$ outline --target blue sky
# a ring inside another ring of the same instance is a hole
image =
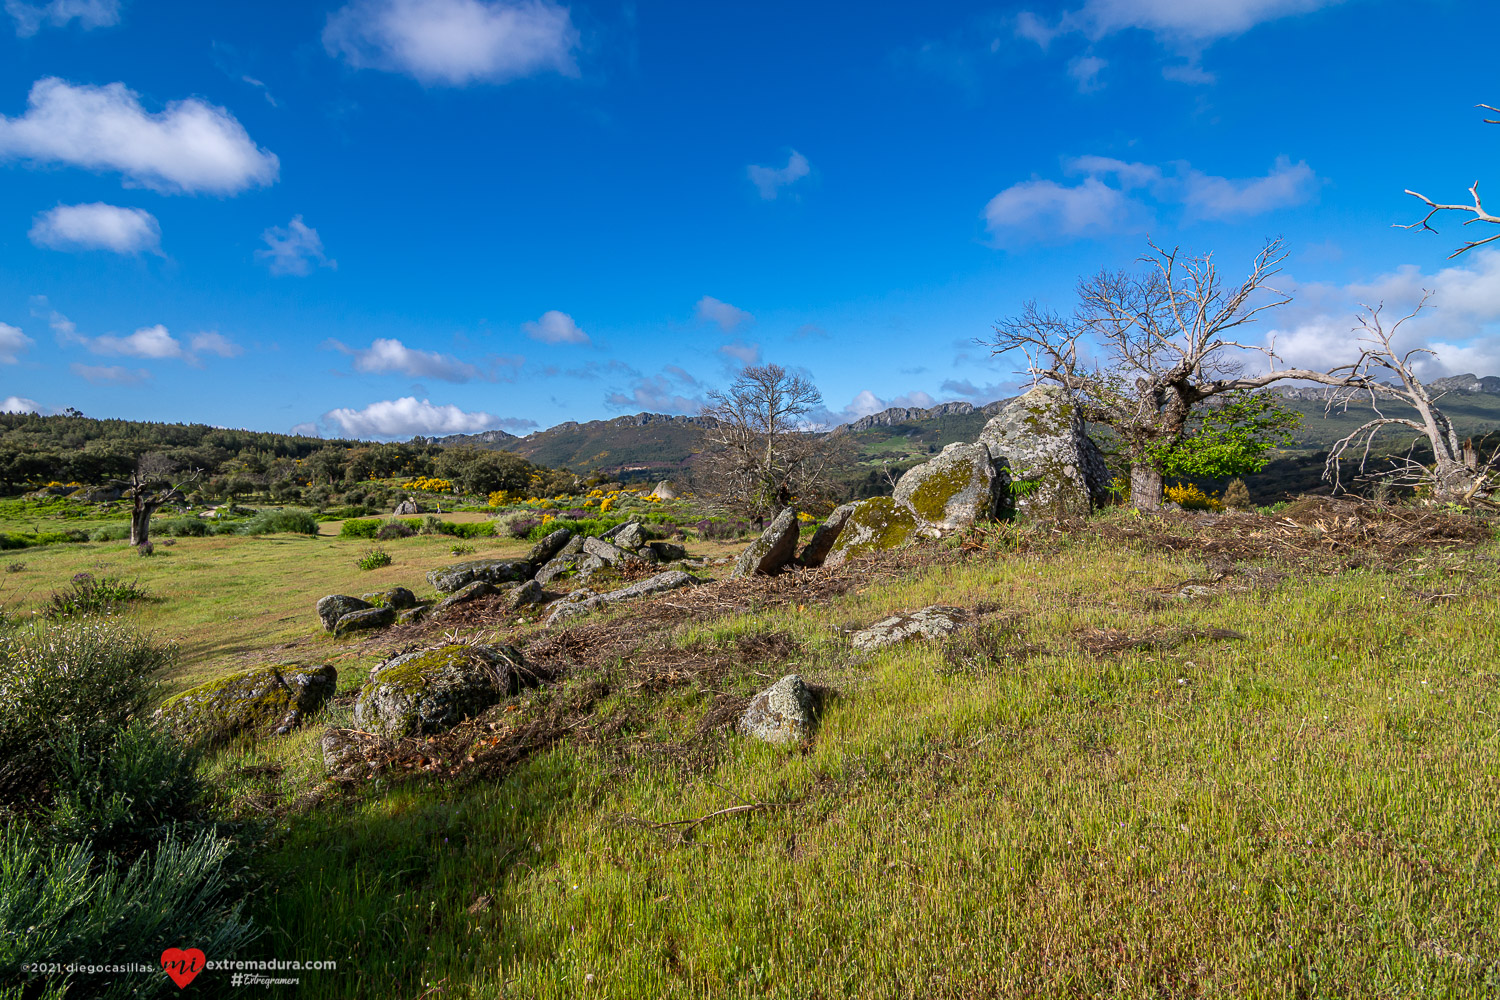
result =
[[[1215,256],[1237,274],[1267,237],[1283,236],[1292,252],[1280,281],[1295,299],[1259,327],[1292,364],[1333,364],[1348,348],[1356,303],[1377,300],[1399,309],[1433,288],[1434,305],[1407,335],[1439,351],[1425,373],[1500,373],[1500,255],[1480,249],[1450,262],[1461,219],[1439,219],[1440,235],[1391,228],[1422,216],[1406,187],[1453,202],[1498,159],[1500,127],[1483,125],[1477,102],[1500,103],[1500,67],[1451,43],[1500,30],[1496,4],[1450,0],[1083,0],[1062,4],[563,3],[556,0],[354,0],[330,3],[0,0],[0,396],[8,407],[392,439],[499,427],[515,432],[638,411],[691,412],[744,363],[775,362],[811,373],[836,421],[893,405],[998,398],[1015,386],[1019,359],[994,359],[972,343],[1031,298],[1066,308],[1078,275],[1131,264],[1151,239]]]

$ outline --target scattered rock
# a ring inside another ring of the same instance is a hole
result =
[[[995,460],[997,474],[1005,491],[1002,500],[1017,513],[1058,517],[1085,514],[1108,501],[1110,478],[1102,453],[1086,432],[1082,417],[1063,389],[1052,386],[1038,386],[1010,403],[988,422],[979,437]]]
[[[326,631],[333,631],[340,618],[352,612],[368,609],[375,605],[360,599],[346,595],[329,595],[317,600],[316,609]]]
[[[643,527],[639,522],[631,521],[612,529],[612,533],[608,533],[608,540],[620,549],[632,552],[645,545],[648,540]]]
[[[579,580],[588,580],[594,573],[607,568],[608,564],[602,559],[595,555],[587,554],[580,558],[576,564]]]
[[[822,565],[833,547],[849,516],[857,506],[856,502],[840,506],[832,511],[815,532],[798,557],[798,561],[804,566],[815,567]]]
[[[283,664],[242,671],[190,689],[166,701],[155,713],[156,717],[175,733],[217,742],[243,734],[284,734],[294,728],[320,707],[335,692],[337,676],[335,668],[329,665],[306,666],[295,664]]]
[[[1177,592],[1176,597],[1183,600],[1188,600],[1201,597],[1209,597],[1214,595],[1214,591],[1211,587],[1200,585],[1189,585],[1183,587]]]
[[[398,615],[397,623],[402,625],[416,623],[420,622],[426,619],[431,612],[429,607],[421,605],[402,611]]]
[[[555,603],[546,623],[551,624],[616,603],[696,584],[698,580],[682,570],[672,570],[654,576],[621,589],[580,599],[563,601]]]
[[[665,480],[658,482],[653,492],[649,495],[660,500],[671,500],[676,499],[678,495],[670,481]]]
[[[955,442],[946,446],[939,455],[907,471],[896,484],[893,495],[895,501],[912,509],[923,522],[939,529],[950,530],[966,527],[977,521],[993,519],[999,511],[1004,494],[1004,481],[998,485],[989,449],[983,443],[969,444]]]
[[[354,712],[355,727],[394,738],[441,733],[517,692],[530,674],[520,653],[512,647],[457,644],[399,655],[373,668],[368,684],[360,691]]]
[[[541,603],[544,598],[542,585],[535,580],[531,580],[512,591],[508,600],[509,607],[513,610],[529,605]]]
[[[816,699],[800,676],[793,674],[784,677],[755,697],[739,719],[738,728],[741,733],[766,742],[780,744],[799,743],[810,737],[816,721]]]
[[[672,562],[687,558],[687,550],[682,546],[675,543],[663,541],[655,541],[648,543],[648,547],[660,562]]]
[[[333,631],[336,636],[342,636],[351,632],[385,628],[395,623],[397,616],[396,610],[389,607],[372,607],[367,609],[353,611],[340,617],[337,622]]]
[[[575,554],[565,556],[558,556],[548,562],[539,569],[534,578],[536,582],[545,585],[573,570],[577,567],[578,558]]]
[[[416,596],[411,590],[403,587],[395,587],[383,593],[384,605],[399,611],[416,607],[418,603]]]
[[[394,511],[394,515],[399,516],[407,516],[418,515],[422,512],[414,500],[408,498],[398,504]]]
[[[584,552],[600,560],[607,565],[616,565],[622,563],[634,554],[625,551],[610,542],[600,538],[585,538],[583,548]]]
[[[431,570],[426,578],[437,591],[444,593],[453,593],[473,581],[480,580],[493,584],[524,581],[532,576],[532,564],[523,560],[476,560]]]
[[[936,639],[955,631],[970,621],[972,616],[967,609],[952,606],[932,605],[915,611],[898,613],[853,634],[850,641],[854,648],[863,651],[871,651],[919,637]]]
[[[534,566],[541,566],[555,557],[569,544],[573,537],[572,531],[567,528],[559,528],[544,537],[535,544],[526,556],[526,561]]]
[[[764,530],[760,536],[741,553],[729,577],[733,578],[774,573],[791,561],[795,554],[800,527],[795,508],[787,507],[782,510]]]
[[[457,605],[471,602],[476,599],[496,594],[500,591],[491,584],[483,580],[475,580],[441,601],[433,607],[434,612],[440,612]]]
[[[876,497],[854,504],[825,561],[826,567],[836,568],[851,558],[872,552],[900,548],[918,536],[920,526],[914,511],[888,497]]]

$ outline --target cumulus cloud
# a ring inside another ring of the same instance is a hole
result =
[[[302,422],[292,426],[287,433],[295,436],[314,437],[321,437],[321,433],[318,426],[315,422]]]
[[[706,403],[701,394],[701,383],[678,366],[666,366],[660,375],[636,377],[625,391],[618,390],[607,393],[604,403],[614,409],[676,414],[698,414]]]
[[[761,356],[761,349],[758,343],[747,343],[739,338],[730,343],[722,345],[719,349],[719,353],[726,358],[742,366],[753,365],[759,363]]]
[[[266,263],[271,274],[281,276],[308,276],[316,266],[337,269],[337,261],[328,258],[318,232],[304,223],[302,215],[296,215],[286,227],[269,227],[261,236],[268,247],[254,251],[256,258]]]
[[[186,346],[162,324],[143,327],[124,337],[112,334],[90,337],[79,334],[75,323],[55,309],[50,309],[44,296],[34,300],[33,315],[46,316],[58,343],[63,346],[81,345],[91,353],[106,356],[129,357],[147,360],[180,360],[190,365],[201,366],[203,355],[213,355],[224,358],[234,357],[242,353],[242,348],[217,331],[203,331],[189,336]]]
[[[528,337],[549,344],[591,344],[589,336],[579,327],[570,315],[557,310],[548,310],[536,321],[529,321],[522,324],[522,330]]]
[[[28,398],[11,395],[0,401],[0,412],[11,413],[42,413],[43,409],[37,401]]]
[[[756,165],[747,166],[747,175],[763,200],[773,200],[777,198],[781,189],[810,174],[810,166],[807,158],[795,150],[791,150],[786,166],[778,168]]]
[[[739,326],[753,320],[753,316],[746,311],[711,296],[704,295],[695,305],[695,316],[698,320],[715,323],[726,333],[732,331]]]
[[[1130,29],[1145,30],[1174,47],[1201,47],[1219,39],[1239,35],[1263,23],[1336,5],[1343,0],[1167,0],[1087,0],[1080,9],[1066,12],[1054,22],[1029,11],[1021,12],[1014,21],[1015,35],[1037,43],[1044,51],[1060,34],[1081,33],[1095,40]]]
[[[49,0],[43,3],[29,2],[25,0],[5,0],[4,9],[15,21],[17,35],[24,38],[33,36],[45,26],[62,27],[76,20],[82,29],[113,26],[120,21],[120,0]]]
[[[1100,74],[1107,65],[1107,61],[1091,54],[1085,54],[1070,60],[1067,68],[1069,76],[1073,78],[1080,93],[1090,93],[1102,89],[1103,85],[1099,78]]]
[[[368,349],[352,349],[335,340],[329,341],[324,345],[352,356],[354,370],[364,374],[398,374],[416,378],[433,378],[443,381],[461,383],[483,378],[484,374],[478,366],[462,361],[454,356],[407,347],[398,338],[376,338]]]
[[[103,86],[74,85],[53,76],[38,81],[31,87],[26,114],[11,119],[0,115],[0,159],[24,159],[40,164],[60,163],[98,171],[119,171],[130,183],[166,193],[209,193],[230,195],[250,187],[272,184],[278,177],[280,163],[275,155],[255,145],[239,122],[228,111],[195,98],[172,102],[155,115],[144,110],[138,95],[119,82]]]
[[[224,358],[234,357],[243,353],[242,348],[216,331],[205,331],[194,335],[190,341],[190,350],[193,355],[211,354]]]
[[[123,386],[138,385],[150,379],[150,373],[143,369],[128,369],[123,366],[91,366],[73,362],[69,369],[76,375],[95,385],[119,385]]]
[[[507,421],[483,411],[465,411],[453,404],[435,405],[428,400],[408,397],[372,403],[362,409],[338,408],[324,414],[324,421],[338,426],[344,434],[353,437],[405,438],[417,435],[442,435],[460,433],[472,433],[501,426]]]
[[[29,236],[32,242],[39,247],[68,251],[101,249],[123,254],[147,252],[160,253],[160,228],[156,217],[142,209],[121,207],[100,203],[60,205],[35,217]]]
[[[89,350],[96,354],[153,359],[183,358],[185,354],[182,344],[171,336],[165,325],[157,324],[153,326],[140,328],[128,336],[103,335],[88,341]]]
[[[23,353],[32,345],[33,341],[27,336],[19,328],[0,322],[0,364],[16,364],[19,360],[19,355]]]
[[[1429,379],[1455,374],[1500,375],[1500,251],[1477,252],[1461,266],[1449,266],[1430,273],[1410,264],[1367,281],[1340,286],[1313,284],[1296,287],[1293,303],[1271,314],[1277,325],[1266,337],[1286,366],[1324,368],[1352,359],[1357,350],[1355,317],[1362,304],[1385,307],[1382,316],[1387,328],[1417,305],[1425,289],[1433,292],[1428,305],[1418,316],[1402,325],[1395,345],[1400,352],[1424,347],[1436,353],[1412,358],[1419,377]]]
[[[1317,194],[1318,177],[1306,163],[1279,156],[1266,176],[1231,178],[1207,174],[1182,161],[1163,166],[1089,155],[1065,160],[1065,173],[1085,176],[1073,185],[1038,178],[1013,184],[992,198],[982,214],[997,243],[1004,244],[1040,239],[1080,238],[1145,231],[1154,223],[1156,209],[1166,206],[1180,207],[1185,221],[1239,219],[1307,202]]]
[[[839,412],[825,414],[826,422],[833,424],[846,423],[894,407],[929,408],[936,404],[936,400],[928,393],[918,390],[902,394],[889,399],[883,399],[869,390],[862,390]]]
[[[571,77],[579,75],[574,55],[580,39],[568,8],[549,0],[357,0],[330,15],[322,37],[327,52],[359,68],[372,68],[406,74],[427,85],[462,86],[477,82],[498,83],[549,72]]]

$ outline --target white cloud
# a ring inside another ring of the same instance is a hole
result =
[[[877,413],[892,407],[931,408],[937,401],[928,393],[918,390],[903,394],[890,399],[882,399],[869,390],[861,390],[840,413],[831,415],[836,423],[844,423]]]
[[[160,253],[160,228],[155,216],[141,209],[121,207],[100,203],[60,205],[37,216],[29,233],[30,240],[37,246],[60,250],[86,250],[101,249],[123,254],[147,252]]]
[[[747,166],[747,175],[758,190],[761,198],[765,200],[775,200],[781,189],[810,174],[810,166],[807,158],[795,150],[791,150],[786,167],[778,168],[756,165]]]
[[[153,326],[140,328],[126,337],[107,335],[97,337],[88,342],[90,351],[97,354],[155,359],[181,358],[186,355],[181,343],[171,336],[164,325],[158,324]]]
[[[28,398],[12,395],[5,398],[0,404],[0,412],[11,413],[43,413],[42,408],[38,402]]]
[[[222,335],[215,331],[206,331],[194,335],[190,341],[190,349],[193,354],[212,354],[224,358],[236,357],[243,352],[241,347]]]
[[[580,41],[568,8],[548,0],[356,0],[330,16],[322,36],[327,51],[354,66],[404,73],[427,85],[461,86],[476,82],[502,82],[547,72],[578,76],[574,53]]]
[[[1286,156],[1279,157],[1264,177],[1230,178],[1203,173],[1184,161],[1170,164],[1170,172],[1156,165],[1090,155],[1065,160],[1066,173],[1087,175],[1073,186],[1042,179],[1025,180],[1001,191],[988,203],[983,214],[989,229],[1001,245],[1035,239],[1085,237],[1144,231],[1154,223],[1154,211],[1146,197],[1160,206],[1180,205],[1187,221],[1241,219],[1304,203],[1317,195],[1318,177],[1305,162],[1292,163]]]
[[[944,381],[940,387],[943,392],[961,396],[979,405],[995,401],[1015,393],[1014,387],[1005,383],[988,383],[976,384],[969,380],[956,380],[950,379]]]
[[[471,433],[493,428],[503,423],[501,419],[482,411],[468,412],[455,405],[434,405],[428,399],[419,400],[414,397],[403,397],[398,399],[373,403],[360,410],[345,408],[334,409],[324,415],[324,420],[338,425],[344,434],[354,437],[406,438],[416,435],[441,435],[459,433]]]
[[[683,395],[699,387],[697,380],[680,368],[669,365],[660,375],[640,377],[634,380],[626,392],[615,391],[606,395],[604,403],[615,409],[674,414],[697,414],[703,409],[704,401],[701,395]]]
[[[1077,56],[1069,62],[1067,68],[1069,76],[1073,78],[1080,93],[1089,93],[1102,89],[1103,85],[1098,76],[1107,65],[1107,61],[1091,54]]]
[[[314,437],[321,437],[320,431],[316,422],[304,422],[293,425],[289,430],[288,433],[295,436]]]
[[[120,19],[120,0],[50,0],[44,3],[27,2],[23,0],[5,0],[4,9],[16,22],[16,32],[19,37],[29,37],[36,34],[44,26],[63,27],[75,19],[83,29],[116,25]]]
[[[0,158],[24,159],[46,164],[61,163],[93,170],[118,170],[129,182],[163,192],[233,194],[251,186],[272,184],[277,178],[280,164],[275,155],[255,145],[239,122],[226,110],[193,98],[170,103],[156,115],[144,111],[138,95],[119,82],[103,86],[74,85],[53,76],[37,81],[30,90],[26,114],[13,118],[0,117]]]
[[[337,261],[327,258],[319,233],[304,223],[302,215],[296,215],[286,227],[270,227],[261,235],[268,248],[255,251],[256,258],[267,263],[271,274],[282,276],[290,275],[308,276],[316,266],[337,269]]]
[[[19,328],[0,322],[0,364],[13,364],[18,362],[20,354],[25,352],[34,342],[27,336]]]
[[[450,355],[410,348],[395,338],[376,338],[369,348],[361,350],[351,349],[334,340],[325,345],[352,355],[354,371],[366,374],[400,374],[415,378],[433,378],[448,382],[461,383],[485,377],[479,368]]]
[[[150,379],[150,373],[142,369],[128,369],[122,366],[89,366],[74,362],[69,368],[74,374],[93,384],[100,385],[138,385]]]
[[[748,343],[737,339],[730,343],[722,345],[719,349],[719,353],[742,366],[757,364],[761,358],[761,349],[758,343]]]
[[[1337,4],[1340,0],[1151,0],[1087,0],[1082,9],[1069,17],[1092,36],[1099,37],[1129,29],[1146,30],[1169,42],[1202,44],[1243,33],[1260,24],[1286,17],[1303,14]]]
[[[695,304],[695,317],[700,320],[715,323],[726,333],[754,319],[752,315],[746,311],[711,296],[704,296]]]
[[[536,321],[529,321],[522,324],[522,329],[530,338],[549,344],[590,344],[590,338],[576,323],[570,315],[557,310],[548,310]]]

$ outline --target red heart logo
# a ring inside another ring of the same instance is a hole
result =
[[[202,950],[195,948],[185,950],[173,947],[165,950],[161,956],[161,964],[168,975],[180,988],[184,988],[206,967],[206,956]]]

